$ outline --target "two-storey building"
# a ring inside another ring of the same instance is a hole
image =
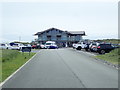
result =
[[[42,44],[40,43],[45,43],[47,41],[55,41],[59,47],[63,47],[67,44],[69,46],[73,45],[72,44],[72,43],[79,42],[81,39],[82,41],[82,36],[85,36],[85,31],[64,31],[59,29],[53,28],[51,28],[40,32],[38,32],[34,35],[38,35],[38,41],[37,39],[38,43]]]

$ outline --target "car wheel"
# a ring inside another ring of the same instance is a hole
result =
[[[87,47],[85,50],[88,51]]]
[[[90,48],[90,52],[93,52],[92,48],[91,50]]]
[[[101,50],[100,53],[101,54],[105,54],[105,50]]]
[[[79,47],[75,49],[80,50],[81,50],[81,47]]]

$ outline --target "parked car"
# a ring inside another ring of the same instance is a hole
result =
[[[83,42],[77,42],[79,43],[74,44],[76,43],[73,44],[73,48],[77,49],[78,50],[84,49],[85,47],[85,43]]]
[[[45,48],[48,49],[54,49],[58,48],[58,47],[54,41],[47,41],[45,44]]]
[[[45,45],[44,44],[40,44],[40,48],[43,49],[45,48]]]
[[[5,43],[1,43],[0,45],[0,49],[12,49],[12,46],[9,44]]]
[[[120,48],[120,46],[117,44],[113,44],[111,45],[115,48]]]
[[[90,43],[87,43],[84,48],[87,52],[89,49],[89,47]]]
[[[24,45],[20,43],[11,43],[7,46],[9,46],[8,49],[16,50],[20,50],[22,46],[23,48]]]
[[[36,49],[37,47],[37,45],[32,45],[32,49]]]
[[[25,44],[27,45],[20,44],[19,49],[21,52],[22,48],[22,47],[26,47],[30,45]],[[30,46],[31,48],[31,45]]]
[[[0,44],[0,49],[7,49],[7,45],[3,43]]]
[[[36,47],[36,49],[40,49],[40,44],[37,44]]]
[[[89,50],[92,52],[96,52],[97,48],[97,46],[100,44],[96,42],[94,42],[89,45]]]
[[[20,47],[18,45],[14,45],[10,48],[13,50],[20,50]]]
[[[20,50],[23,46],[24,48],[24,45],[19,43],[17,43],[11,47],[13,48],[11,49],[18,50]]]
[[[9,43],[5,45],[7,46],[7,49],[12,49],[12,47]]]
[[[112,50],[116,48],[112,45],[110,44],[100,44],[97,46],[97,50],[96,50],[99,54],[103,54],[108,53]]]
[[[72,46],[74,50],[75,48],[76,43],[73,43]]]

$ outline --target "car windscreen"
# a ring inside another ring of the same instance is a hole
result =
[[[51,45],[51,43],[46,43],[46,45]]]

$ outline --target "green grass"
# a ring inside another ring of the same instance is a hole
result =
[[[0,84],[2,81],[2,50],[0,50]]]
[[[16,58],[17,55],[21,53],[17,51],[19,50],[2,50],[2,62],[5,62],[10,60]]]
[[[30,56],[29,53],[24,53],[23,55],[23,53],[16,50],[3,50],[2,53],[2,60],[0,60],[2,63],[2,81],[3,81],[14,72],[27,61],[36,53],[30,53]]]
[[[100,59],[104,60],[116,65],[120,65],[120,48],[118,49],[113,50],[109,53],[105,53],[107,54],[95,56],[96,57]]]

